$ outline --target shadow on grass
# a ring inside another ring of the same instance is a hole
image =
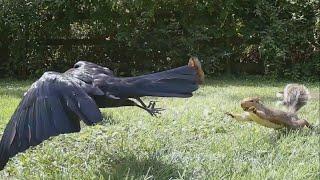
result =
[[[102,111],[103,120],[98,124],[105,126],[110,126],[114,125],[119,124],[119,120],[114,117],[106,112]]]
[[[167,164],[162,162],[155,158],[137,159],[134,155],[130,155],[122,158],[112,157],[108,157],[105,161],[106,165],[99,169],[98,176],[103,177],[103,179],[171,179],[184,178],[188,179],[185,174],[183,176],[184,170],[180,169],[176,165],[172,164]]]

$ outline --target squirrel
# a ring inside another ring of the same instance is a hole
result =
[[[288,108],[288,112],[284,111],[270,108],[262,104],[258,97],[254,97],[246,98],[241,101],[241,107],[245,112],[242,114],[233,114],[226,111],[226,114],[237,120],[242,121],[253,121],[263,126],[275,129],[287,128],[290,129],[299,129],[304,127],[313,128],[313,127],[307,120],[298,118],[297,112],[300,108],[306,104],[310,97],[309,93],[306,87],[302,85],[292,84],[288,84],[285,88],[283,93],[283,97],[282,104]]]

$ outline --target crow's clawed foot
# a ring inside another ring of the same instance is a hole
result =
[[[156,117],[162,113],[160,112],[166,109],[160,108],[155,108],[156,101],[150,101],[147,107],[147,110],[149,113],[150,114],[153,116],[157,116]]]

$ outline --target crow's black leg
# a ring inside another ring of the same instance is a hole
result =
[[[135,99],[142,105],[137,104],[135,105],[145,110],[150,114],[153,116],[157,116],[157,115],[162,113],[160,112],[166,109],[161,108],[155,108],[155,106],[156,102],[154,101],[150,101],[148,105],[148,107],[139,97],[135,98],[133,99]]]
[[[148,107],[138,96],[137,98],[133,98],[135,99],[144,107],[148,108]]]

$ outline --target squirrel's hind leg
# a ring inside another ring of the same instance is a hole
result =
[[[305,127],[305,126],[311,129],[315,128],[314,127],[314,126],[310,124],[307,120],[303,119],[299,119],[301,120],[293,121],[292,120],[291,124],[290,128],[295,129],[297,129]]]

